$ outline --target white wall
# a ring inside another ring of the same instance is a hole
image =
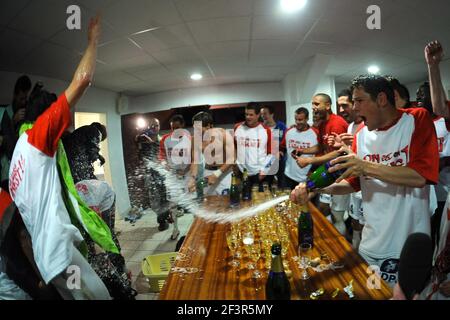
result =
[[[145,96],[130,98],[129,110],[125,113],[142,113],[166,110],[173,108],[189,106],[207,105],[235,103],[254,101],[284,101],[283,87],[281,82],[271,82],[269,83],[262,83],[240,84],[195,88],[183,89],[147,95]]]
[[[122,215],[129,210],[130,206],[124,164],[122,145],[121,122],[121,118],[116,112],[116,105],[117,93],[93,87],[91,87],[75,107],[75,111],[80,112],[97,112],[106,114],[108,137],[107,139],[109,151],[110,166],[113,188],[116,193],[116,208],[118,213]],[[21,74],[0,71],[0,103],[7,104],[11,102],[15,81]],[[47,89],[52,92],[59,94],[68,86],[67,82],[49,78],[30,75],[33,84],[38,80],[42,81]]]

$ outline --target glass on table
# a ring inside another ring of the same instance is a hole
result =
[[[308,266],[309,268],[311,257],[310,259],[311,251],[311,244],[307,243],[301,243],[299,246],[298,250],[300,262],[300,266],[303,270],[301,277],[302,280],[306,280],[310,278],[310,276],[307,270]]]

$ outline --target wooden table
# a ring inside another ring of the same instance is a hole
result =
[[[251,272],[241,266],[239,273],[229,265],[232,258],[226,242],[226,232],[231,229],[229,224],[208,223],[196,217],[179,252],[186,254],[186,260],[177,260],[175,267],[190,267],[197,268],[201,271],[190,274],[170,273],[160,294],[160,300],[265,300],[266,275],[256,283],[251,277]],[[343,289],[353,280],[355,299],[389,299],[392,295],[391,289],[380,279],[381,288],[377,289],[368,289],[367,280],[370,274],[366,271],[368,266],[358,254],[354,251],[349,243],[317,209],[313,204],[308,205],[314,221],[314,247],[312,251],[312,257],[319,257],[321,252],[326,252],[330,258],[344,264],[343,269],[327,270],[322,272],[308,271],[311,276],[309,280],[299,280],[302,271],[292,257],[297,256],[297,229],[291,225],[289,229],[291,241],[287,257],[292,274],[290,278],[291,290],[291,299],[309,299],[309,294],[322,287],[326,293],[319,299],[332,299],[331,294],[337,288],[341,289],[335,299],[350,299]],[[216,208],[221,206],[226,209],[229,200],[221,197],[208,197],[206,205]],[[259,262],[263,267],[263,258]]]

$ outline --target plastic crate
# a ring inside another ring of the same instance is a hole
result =
[[[169,272],[171,268],[174,264],[177,256],[177,252],[170,252],[168,253],[151,255],[142,260],[142,271],[144,275],[148,279],[149,283],[149,288],[151,292],[160,292],[168,276]]]

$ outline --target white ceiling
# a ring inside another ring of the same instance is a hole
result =
[[[290,15],[280,13],[278,0],[13,0],[1,0],[0,5],[0,70],[34,74],[65,80],[70,80],[86,44],[88,18],[101,11],[103,19],[103,31],[98,56],[99,61],[94,82],[95,86],[135,96],[172,89],[232,83],[280,81],[289,73],[298,70],[309,58],[319,53],[334,56],[326,74],[336,76],[336,82],[347,82],[360,73],[365,73],[369,64],[376,63],[384,74],[393,74],[405,83],[420,81],[427,77],[423,56],[423,48],[428,41],[438,39],[450,50],[450,23],[448,18],[450,0],[310,0],[303,11]],[[70,31],[66,29],[66,7],[77,3],[82,9],[82,31]],[[379,4],[382,15],[382,31],[373,31],[366,29],[366,8],[372,4]],[[204,76],[202,81],[195,83],[188,78],[192,72],[201,72]],[[151,28],[155,30],[135,35],[134,33]]]

